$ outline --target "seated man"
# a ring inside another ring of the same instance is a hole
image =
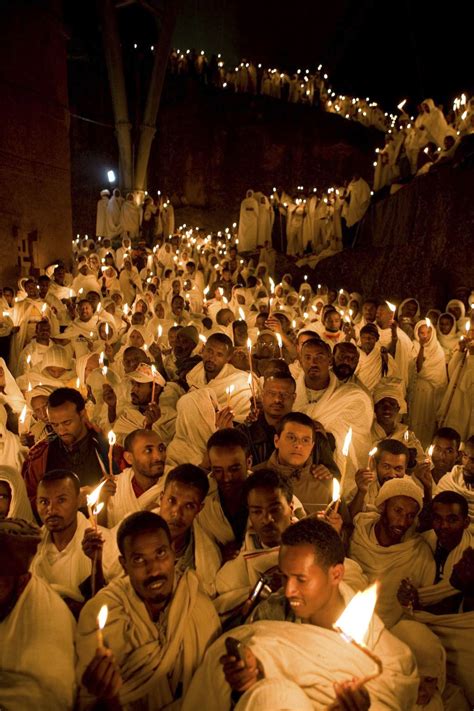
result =
[[[132,707],[163,709],[179,703],[179,699],[186,693],[193,675],[208,646],[220,632],[220,625],[212,604],[207,596],[199,588],[199,582],[194,572],[188,569],[176,584],[171,535],[166,522],[155,513],[142,511],[130,515],[120,525],[117,536],[121,564],[126,575],[116,579],[85,605],[79,620],[76,638],[77,666],[77,678],[81,680],[79,708],[90,708],[100,701],[120,707]],[[108,607],[108,619],[103,633],[106,645],[98,648],[96,635],[98,611],[105,603]]]
[[[93,594],[92,586],[97,590],[105,584],[103,567],[108,580],[121,571],[117,565],[115,548],[106,529],[101,529],[98,534],[93,529],[93,524],[79,511],[80,491],[80,483],[78,478],[73,472],[66,470],[54,470],[47,473],[39,483],[37,495],[37,510],[43,524],[42,539],[32,563],[32,572],[47,581],[60,595],[66,602],[74,615],[78,614],[85,600]],[[95,580],[93,585],[91,578],[93,565],[95,569]],[[106,550],[104,555],[104,540],[107,540]]]
[[[104,471],[108,471],[109,466],[108,459],[109,446],[104,437],[93,429],[87,421],[84,398],[77,390],[70,388],[58,388],[49,396],[47,408],[49,421],[57,436],[40,442],[31,449],[23,467],[22,473],[31,503],[35,507],[38,484],[46,472],[55,469],[66,469],[75,472],[79,478],[83,494],[89,493],[92,488],[99,483]],[[119,466],[113,461],[114,473],[119,473]],[[113,453],[122,451],[118,446]],[[81,501],[82,506],[86,501]]]
[[[156,369],[153,371],[150,365],[141,363],[136,370],[128,374],[131,384],[131,404],[124,408],[119,416],[111,425],[116,434],[119,441],[123,441],[128,434],[138,429],[153,429],[160,437],[162,441],[166,441],[166,435],[160,428],[161,411],[159,402],[161,394],[166,383],[164,379]]]
[[[234,367],[230,363],[233,351],[233,345],[231,339],[223,333],[213,333],[208,339],[202,353],[202,361],[186,374],[186,381],[190,390],[208,387],[214,390],[220,409],[229,404],[234,414],[234,419],[239,422],[243,422],[248,414],[250,409],[251,389],[248,383],[248,373]],[[228,389],[234,387],[232,392],[229,396]]]
[[[432,441],[433,448],[431,456],[432,464],[431,474],[436,485],[441,478],[452,470],[458,461],[461,438],[458,432],[451,428],[447,427],[442,427],[437,430],[434,435]]]
[[[125,439],[123,457],[129,465],[113,482],[107,482],[104,487],[101,501],[107,501],[105,524],[110,528],[120,523],[125,516],[136,511],[153,508],[158,505],[159,497],[163,489],[164,480],[163,476],[166,456],[166,446],[154,430],[139,429],[129,433]]]
[[[419,534],[415,533],[416,518],[421,509],[423,500],[421,488],[406,478],[397,478],[386,482],[381,488],[375,502],[378,512],[360,513],[354,520],[355,527],[350,544],[349,556],[358,562],[370,583],[380,581],[380,590],[376,610],[389,629],[398,622],[402,615],[402,609],[397,600],[397,594],[400,583],[404,578],[410,577],[416,587],[432,584],[435,572],[435,565],[430,548]]]
[[[474,435],[472,435],[465,443],[462,453],[462,464],[454,466],[450,472],[446,474],[439,480],[434,493],[436,494],[442,491],[450,490],[455,491],[466,498],[469,508],[469,512],[471,523],[474,523]]]
[[[237,427],[248,437],[253,466],[257,465],[268,460],[274,449],[274,437],[276,432],[275,428],[285,415],[291,412],[295,398],[296,384],[292,376],[278,373],[264,379],[261,400],[262,407],[254,421],[243,423]]]
[[[400,422],[400,418],[407,410],[402,381],[395,378],[381,380],[374,390],[373,396],[374,402],[374,418],[371,430],[372,447],[377,446],[383,440],[387,439],[398,440],[411,450],[410,455],[410,468],[414,467],[416,462],[421,463],[425,461],[426,456],[422,446],[413,431],[409,430],[407,425]]]
[[[432,584],[417,590],[408,578],[403,580],[398,593],[398,598],[401,604],[407,607],[411,606],[414,610],[425,610],[434,614],[449,614],[458,612],[461,608],[463,596],[449,582],[455,565],[462,557],[465,550],[474,546],[474,533],[469,529],[470,522],[467,503],[466,499],[458,493],[446,490],[436,495],[433,500],[431,510],[431,517],[432,529],[424,533],[423,537],[431,548],[436,566],[435,576]]]
[[[333,365],[332,370],[340,383],[350,383],[360,386],[370,397],[370,392],[355,373],[359,362],[359,351],[354,343],[342,341],[334,346],[333,353]]]
[[[36,527],[20,519],[6,519],[0,522],[0,707],[14,711],[32,708],[65,711],[73,709],[75,701],[74,646],[74,621],[65,604],[44,580],[29,572],[30,564],[40,540],[40,532]]]
[[[173,469],[168,473],[160,499],[160,507],[157,511],[166,522],[170,531],[172,547],[175,555],[175,571],[180,578],[187,569],[195,570],[202,587],[211,597],[215,597],[215,580],[217,572],[221,565],[221,555],[218,547],[205,532],[199,523],[197,516],[204,506],[204,502],[209,490],[209,480],[204,470],[192,464],[183,464]]]
[[[376,511],[376,500],[379,492],[384,483],[394,478],[407,478],[407,467],[409,459],[409,449],[401,442],[394,439],[384,439],[379,443],[368,468],[358,470],[355,476],[356,486],[348,496],[350,501],[349,508],[352,518],[362,511]]]
[[[251,458],[249,454],[247,438],[238,430],[231,428],[226,428],[215,432],[208,440],[207,449],[210,466],[211,487],[203,508],[199,515],[199,523],[212,540],[221,547],[224,561],[235,556],[241,547],[247,526],[248,513],[245,501],[244,483],[251,465]]]
[[[275,449],[268,461],[255,467],[254,471],[264,468],[269,468],[279,472],[284,477],[292,480],[293,491],[307,513],[314,513],[322,510],[332,501],[332,482],[333,476],[327,467],[322,464],[314,464],[313,453],[316,436],[314,422],[306,415],[299,412],[291,412],[283,417],[277,427],[277,433],[275,437]]]
[[[415,664],[409,649],[390,634],[375,614],[372,618],[366,637],[366,646],[383,661],[384,674],[367,683],[354,699],[349,690],[345,702],[333,707],[338,700],[337,682],[365,675],[365,669],[373,671],[373,664],[361,667],[362,659],[355,649],[343,641],[333,627],[353,595],[353,591],[344,583],[344,548],[341,540],[329,523],[310,517],[288,527],[282,534],[279,562],[284,588],[260,604],[254,612],[255,623],[232,630],[233,636],[245,643],[243,662],[225,652],[223,635],[209,651],[203,664],[197,671],[183,705],[182,711],[204,708],[208,711],[219,711],[230,708],[231,699],[235,701],[245,693],[239,704],[241,708],[342,709],[368,709],[372,701],[376,709],[411,709],[416,700],[418,683]],[[268,692],[266,705],[251,704],[264,689]]]
[[[279,552],[282,534],[290,525],[298,520],[294,514],[294,502],[292,480],[283,476],[274,470],[261,468],[248,477],[244,485],[249,515],[249,526],[246,533],[243,547],[236,558],[224,564],[216,576],[216,587],[219,597],[213,602],[221,615],[247,599],[250,592],[261,576],[265,575],[272,589],[281,585],[281,578],[277,573]],[[346,558],[344,581],[355,590],[362,590],[368,585],[359,566],[355,561]],[[329,514],[327,519],[336,527],[342,523],[340,517]]]

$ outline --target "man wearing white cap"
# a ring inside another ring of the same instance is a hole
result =
[[[375,501],[378,511],[358,514],[354,522],[355,526],[350,545],[350,556],[358,562],[371,583],[377,580],[381,583],[379,596],[376,610],[388,628],[396,624],[402,616],[402,608],[397,599],[397,591],[403,578],[411,578],[416,588],[432,584],[435,576],[435,564],[431,550],[421,536],[415,532],[415,525],[423,504],[423,493],[421,488],[407,478],[395,478],[383,484]]]
[[[393,377],[387,377],[380,380],[373,392],[375,417],[371,429],[372,447],[378,446],[380,441],[390,438],[404,443],[406,447],[416,449],[416,458],[418,463],[425,461],[425,454],[421,444],[413,432],[409,429],[407,425],[400,422],[400,418],[407,410],[402,379]]]
[[[152,429],[162,436],[160,426],[161,411],[159,404],[159,399],[166,382],[157,369],[145,363],[140,363],[136,369],[127,376],[131,382],[131,404],[123,409],[120,415],[112,426],[119,440],[123,441],[126,435],[138,429]]]

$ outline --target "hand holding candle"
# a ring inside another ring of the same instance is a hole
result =
[[[116,442],[116,436],[112,429],[108,434],[109,449],[108,453],[109,469],[109,478],[113,478],[114,474],[113,473],[113,449]]]
[[[105,648],[103,635],[103,631],[105,627],[107,621],[108,615],[108,607],[104,604],[100,609],[97,618],[98,627],[97,630],[97,647],[100,651]]]

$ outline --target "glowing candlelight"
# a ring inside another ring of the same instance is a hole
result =
[[[99,357],[99,365],[102,366],[104,365],[105,353],[104,351],[101,351]]]
[[[128,303],[127,302],[124,306],[123,311],[124,315],[127,316],[128,316],[130,308]]]
[[[352,439],[352,427],[349,428],[344,440],[342,450],[342,454],[344,458],[343,465],[342,475],[341,479],[343,482],[345,477],[347,466],[347,462],[350,446]]]
[[[394,316],[396,310],[396,306],[392,303],[387,300],[386,303],[388,307]]]
[[[207,343],[207,338],[203,334],[199,334],[199,338],[204,345]]]
[[[108,609],[107,605],[103,605],[100,609],[97,618],[98,627],[97,632],[97,645],[98,649],[103,649],[104,647],[103,631],[105,627],[107,621],[108,615]]]
[[[105,326],[105,330],[106,340],[108,340],[110,331],[110,328],[109,323],[106,323]]]
[[[270,290],[271,294],[274,294],[275,290],[275,284],[272,278],[270,277],[269,276]]]
[[[407,99],[404,99],[397,107],[401,112],[406,103]]]
[[[30,354],[29,354],[26,359],[26,362],[29,369],[31,366],[31,362],[32,358]]]
[[[245,313],[241,306],[238,309],[240,320],[245,321]]]
[[[101,371],[103,376],[106,378],[107,376],[108,370],[107,366],[104,365]]]
[[[340,501],[340,493],[341,489],[339,480],[334,477],[332,484],[332,497],[331,501],[327,506],[324,511],[324,515],[327,515],[334,506],[334,512],[337,513]]]
[[[29,381],[28,383],[27,392],[31,392],[33,388],[31,382]]]
[[[158,326],[157,333],[158,339],[161,339],[163,331],[163,328],[161,324]]]
[[[375,445],[369,452],[369,457],[371,457],[375,455],[378,449]]]
[[[231,406],[230,399],[232,394],[233,394],[235,388],[234,385],[229,385],[231,386],[226,387],[225,391],[227,396],[227,406],[230,410]]]
[[[44,315],[46,311],[47,307],[47,304],[45,303],[43,303],[41,309],[41,313]]]
[[[109,475],[112,479],[114,475],[113,472],[113,449],[116,442],[116,436],[113,430],[110,430],[108,434],[109,452],[108,450],[109,471]]]
[[[276,333],[276,338],[278,343],[280,358],[283,358],[283,351],[282,353],[283,342],[282,337],[280,333]]]
[[[155,402],[156,376],[158,371],[154,365],[151,365],[151,370],[153,378],[152,387],[152,393],[151,402],[153,403]]]
[[[107,480],[104,480],[89,494],[86,497],[88,511],[90,519],[96,531],[97,531],[97,521],[93,509],[97,505],[100,495],[102,489]]]

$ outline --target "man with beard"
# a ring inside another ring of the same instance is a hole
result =
[[[359,361],[359,352],[355,344],[348,342],[342,342],[335,345],[333,351],[333,364],[332,369],[338,380],[341,384],[346,383],[351,383],[360,387],[370,396],[368,389],[363,384],[355,373],[357,369]]]
[[[169,528],[163,518],[152,512],[141,511],[130,515],[120,525],[117,536],[121,564],[125,574],[100,591],[84,608],[81,614],[76,635],[77,678],[81,680],[79,708],[88,708],[99,702],[120,707],[137,705],[144,708],[166,708],[175,703],[177,707],[208,647],[220,631],[220,625],[210,599],[199,588],[199,582],[194,572],[188,569],[176,583],[174,555]],[[97,616],[104,603],[108,608],[108,618],[104,633],[106,646],[97,646]]]
[[[177,380],[184,378],[185,374],[202,361],[199,355],[191,355],[200,342],[197,329],[193,326],[187,326],[178,330],[174,344],[172,347],[172,353],[163,360],[163,366],[167,377],[172,380]]]
[[[186,374],[186,381],[190,390],[205,388],[210,388],[214,391],[220,410],[229,405],[233,413],[234,421],[243,422],[249,413],[252,390],[248,382],[248,373],[238,369],[230,364],[233,352],[233,345],[231,339],[223,333],[214,333],[208,338],[201,355],[202,361]]]
[[[455,491],[464,497],[468,503],[471,522],[474,522],[474,434],[466,440],[462,454],[462,464],[454,466],[451,471],[443,476],[438,483],[434,493],[437,494],[442,491]]]
[[[157,506],[163,487],[163,477],[166,455],[166,446],[154,430],[139,429],[130,433],[125,439],[123,457],[129,466],[113,481],[108,481],[103,488],[102,501],[107,501],[107,527],[113,527],[122,521],[127,515],[136,511],[153,508],[153,504]]]
[[[160,426],[161,413],[159,399],[165,385],[165,380],[157,370],[145,363],[140,363],[134,372],[127,374],[131,384],[130,394],[131,404],[125,407],[118,418],[113,424],[113,428],[119,440],[123,439],[132,432],[138,429],[152,429],[161,437],[162,441],[167,441],[166,437]]]
[[[355,527],[351,539],[349,556],[357,561],[370,582],[380,581],[380,589],[376,610],[388,628],[396,624],[402,616],[402,608],[397,599],[397,593],[402,580],[409,577],[416,588],[431,585],[435,575],[435,565],[430,548],[420,534],[415,533],[417,518],[422,506],[423,500],[422,489],[407,478],[397,478],[388,481],[381,487],[375,502],[378,511],[361,513],[354,520]]]
[[[432,466],[431,472],[434,482],[437,484],[443,476],[452,470],[458,461],[461,438],[457,431],[448,427],[444,427],[438,429],[435,433],[432,440],[433,449],[431,454]]]
[[[93,594],[91,579],[92,562],[95,558],[95,590],[100,589],[110,579],[120,572],[115,564],[115,553],[107,529],[93,530],[92,525],[79,510],[80,498],[80,483],[78,478],[73,472],[66,470],[54,470],[47,473],[39,484],[37,495],[37,510],[43,524],[42,539],[31,567],[32,572],[44,579],[59,593],[76,617],[85,601]]]
[[[349,508],[352,518],[362,511],[376,511],[375,501],[381,488],[387,481],[397,478],[407,478],[406,471],[409,458],[409,451],[403,443],[393,439],[385,439],[379,443],[368,468],[358,470],[355,476],[356,488],[347,496],[350,501]]]

